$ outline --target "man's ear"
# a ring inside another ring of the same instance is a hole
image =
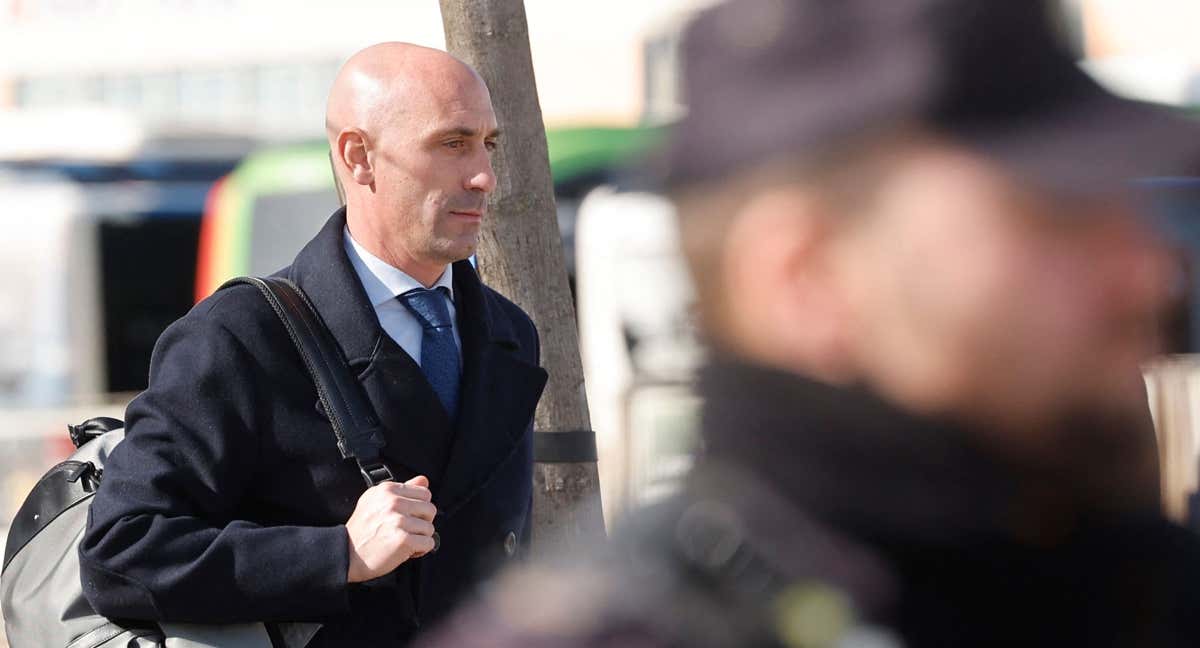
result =
[[[347,128],[340,132],[337,139],[337,155],[341,164],[349,171],[348,175],[356,184],[365,185],[371,185],[375,182],[370,140],[364,132],[356,128]]]
[[[847,380],[848,359],[844,345],[849,315],[834,261],[838,225],[822,203],[801,187],[786,187],[761,193],[746,202],[731,224],[724,262],[727,269],[725,290],[741,294],[745,301],[744,312],[739,315],[738,335],[748,344],[764,343],[760,356],[774,357],[772,364],[784,364],[785,368],[836,382]]]
[[[329,160],[331,172],[335,187],[336,194],[339,202],[339,205],[344,206],[346,205],[346,195],[341,180],[337,171],[337,166],[334,159],[333,151],[330,149],[329,156]]]

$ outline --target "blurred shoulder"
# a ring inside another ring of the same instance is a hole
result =
[[[825,531],[805,520],[793,520],[799,524],[765,527],[756,521],[798,515],[773,505],[757,491],[749,493],[757,503],[753,512],[731,504],[741,498],[715,497],[690,489],[630,515],[616,527],[611,540],[551,565],[535,565],[511,572],[489,586],[470,607],[462,611],[425,646],[573,646],[582,648],[617,646],[724,648],[828,645],[894,647],[901,644],[888,632],[867,623],[856,588],[825,564],[849,555],[842,544],[830,555]]]
[[[473,602],[461,609],[436,631],[426,636],[418,645],[422,648],[536,648],[548,647],[611,648],[634,646],[649,648],[665,648],[678,645],[656,634],[655,628],[639,615],[631,615],[625,607],[618,604],[629,592],[619,576],[598,562],[571,566],[534,565],[508,571],[488,585]]]
[[[755,630],[739,619],[740,607],[722,599],[721,592],[680,556],[672,536],[681,511],[687,508],[682,500],[674,499],[639,512],[623,521],[612,539],[554,560],[512,569],[489,584],[470,605],[458,612],[441,629],[426,638],[423,648],[464,647],[527,647],[556,646],[586,648],[635,646],[649,648],[686,647],[723,647],[764,645],[754,640]]]

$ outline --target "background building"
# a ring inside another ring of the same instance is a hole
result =
[[[0,0],[0,111],[47,111],[99,105],[125,111],[153,129],[220,131],[276,139],[319,138],[326,92],[340,63],[357,49],[383,40],[404,40],[435,47],[445,46],[438,3],[432,0],[341,0],[337,2],[296,2],[285,0]],[[651,113],[670,113],[671,81],[663,81],[672,54],[660,32],[706,0],[617,0],[601,3],[531,0],[526,3],[533,58],[544,116],[549,125],[633,125]]]

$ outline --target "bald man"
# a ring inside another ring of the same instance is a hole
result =
[[[347,203],[281,273],[306,292],[356,373],[384,429],[384,456],[396,480],[366,490],[355,463],[342,460],[303,364],[276,316],[251,286],[228,288],[202,302],[164,333],[154,351],[149,388],[128,406],[126,438],[109,460],[80,551],[85,593],[98,612],[113,618],[209,623],[315,621],[323,625],[309,646],[400,646],[451,608],[473,585],[526,548],[530,537],[532,416],[547,376],[538,366],[538,337],[531,320],[516,306],[481,283],[470,262],[496,179],[489,159],[499,134],[487,87],[475,71],[442,51],[387,42],[356,53],[339,72],[329,96],[326,123],[333,166]]]

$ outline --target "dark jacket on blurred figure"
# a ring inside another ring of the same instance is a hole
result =
[[[455,264],[453,278],[464,365],[458,424],[453,426],[419,367],[383,330],[343,249],[344,212],[339,210],[283,273],[308,294],[356,373],[385,431],[384,456],[398,481],[422,474],[430,478],[441,544],[438,552],[405,563],[389,578],[347,586],[348,540],[344,525],[366,487],[354,462],[342,459],[304,366],[276,315],[252,286],[236,286],[206,299],[164,333],[154,352],[149,388],[128,406],[127,437],[110,458],[81,549],[84,590],[96,610],[110,617],[210,623],[303,620],[326,622],[311,646],[379,646],[403,644],[423,624],[442,616],[484,573],[525,548],[530,538],[532,415],[547,376],[538,364],[538,338],[530,319],[513,304],[481,283],[469,262]]]
[[[1172,525],[1145,507],[1096,503],[1094,488],[1106,484],[1085,474],[1033,475],[1012,469],[971,445],[964,429],[907,415],[865,390],[835,388],[778,371],[718,361],[703,376],[705,454],[680,497],[642,513],[616,537],[603,559],[581,566],[546,568],[507,578],[490,598],[454,618],[434,646],[790,646],[795,648],[821,646],[1132,646],[1179,647],[1200,645],[1200,545],[1190,532]],[[1082,434],[1103,449],[1079,461],[1102,471],[1130,449],[1112,446],[1103,436]]]

